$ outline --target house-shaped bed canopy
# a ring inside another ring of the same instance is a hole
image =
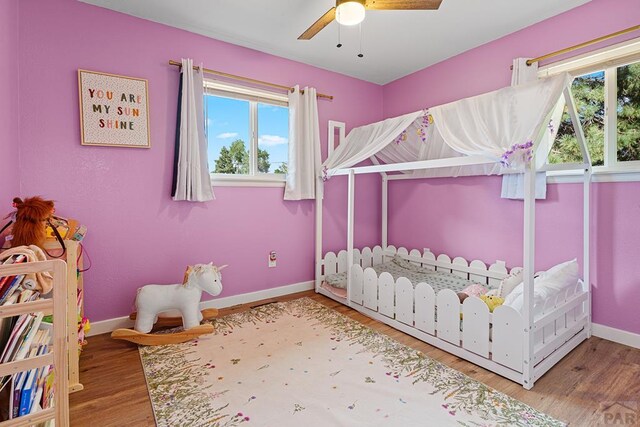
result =
[[[547,345],[556,348],[546,362],[536,365],[540,352],[534,337],[537,328],[557,315],[564,316],[565,306],[548,315],[534,319],[535,175],[536,171],[565,170],[581,170],[584,174],[583,239],[583,281],[586,285],[586,292],[570,304],[577,304],[589,297],[589,201],[591,165],[576,107],[570,91],[572,79],[567,73],[552,77],[468,98],[352,129],[348,135],[323,164],[316,192],[316,291],[338,300],[395,327],[399,323],[353,304],[350,293],[354,263],[354,218],[355,178],[357,174],[378,173],[382,174],[382,251],[387,249],[388,195],[388,180],[516,173],[524,173],[524,237],[523,266],[524,304],[521,318],[524,327],[514,342],[522,342],[521,374],[506,373],[500,365],[433,337],[427,341],[519,382],[526,388],[531,388],[535,380],[590,334],[590,303],[585,318],[577,327],[583,327],[577,335],[571,336],[573,329]],[[335,175],[348,175],[348,195],[346,253],[344,270],[348,272],[346,299],[330,295],[321,288],[323,273],[322,230],[322,204],[323,182]],[[582,163],[560,164],[547,164],[547,158],[566,105],[583,157]],[[415,329],[399,325],[405,332],[414,334]],[[373,165],[357,166],[369,158]],[[414,336],[424,336],[419,330]]]
[[[386,166],[353,168],[356,174],[380,171],[402,171],[417,177],[477,175],[494,175],[523,169],[525,161],[535,150],[536,169],[543,168],[557,130],[566,102],[571,103],[569,91],[572,79],[567,73],[515,87],[508,87],[492,92],[419,111],[353,129],[347,137],[322,165],[325,179],[333,175],[346,174],[348,169],[367,159],[382,163]]]

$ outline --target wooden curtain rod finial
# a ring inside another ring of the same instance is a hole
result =
[[[293,87],[277,84],[255,79],[240,76],[215,70],[209,69],[203,67],[202,70],[205,73],[217,75],[229,79],[247,82],[256,85],[271,87],[282,90],[293,91],[294,89]],[[316,97],[326,99],[333,100],[334,96],[318,93]],[[170,60],[169,63],[171,65],[181,67],[182,65],[180,61]],[[193,69],[200,70],[200,66],[193,66]],[[304,94],[303,89],[300,93]]]

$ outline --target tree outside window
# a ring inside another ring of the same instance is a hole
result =
[[[604,70],[576,77],[573,82],[571,90],[574,97],[579,118],[582,125],[593,166],[601,166],[605,164],[605,152],[608,144],[616,144],[617,162],[640,161],[640,62],[611,69],[615,72],[607,74]],[[556,139],[549,155],[549,163],[570,163],[582,161],[582,156],[569,115],[565,109]],[[605,88],[607,84],[607,77],[614,74],[616,78],[616,99],[616,110],[607,116],[605,107],[607,103]],[[605,124],[607,123],[617,129],[615,140],[609,141],[605,134]]]

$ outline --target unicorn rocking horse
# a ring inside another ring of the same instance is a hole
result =
[[[221,275],[220,271],[227,266],[216,267],[212,263],[188,266],[182,284],[162,285],[150,284],[138,289],[136,300],[136,306],[137,312],[131,313],[130,318],[135,321],[134,330],[128,329],[118,329],[111,333],[111,338],[121,339],[143,345],[161,345],[185,342],[205,334],[213,333],[214,329],[211,324],[199,324],[204,320],[208,320],[218,315],[218,310],[214,308],[200,311],[199,306],[201,296],[203,291],[213,296],[219,295],[222,290]],[[159,334],[149,334],[154,327],[179,326],[181,323],[184,329],[178,332]],[[171,310],[179,310],[181,317],[169,317],[160,315]]]

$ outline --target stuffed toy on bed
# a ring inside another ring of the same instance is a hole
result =
[[[481,295],[479,298],[486,303],[491,313],[499,306],[504,304],[505,299],[499,296]]]
[[[487,293],[488,289],[484,286],[480,284],[474,283],[463,290],[457,293],[460,303],[463,303],[465,299],[470,296],[474,296],[479,297]]]

